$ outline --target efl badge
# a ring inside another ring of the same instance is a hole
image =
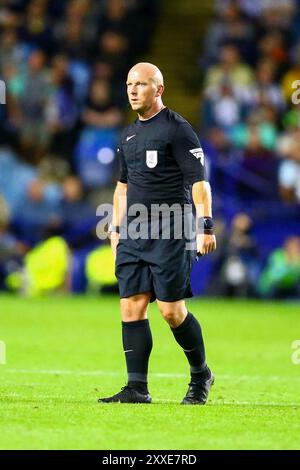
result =
[[[190,153],[192,153],[198,160],[199,158],[202,165],[203,167],[204,165],[204,154],[202,148],[200,147],[201,148],[197,148],[190,150],[189,149]]]
[[[153,168],[157,165],[158,159],[158,152],[155,150],[147,150],[146,153],[146,163],[149,168]]]

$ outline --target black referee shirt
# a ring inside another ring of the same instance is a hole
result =
[[[155,116],[145,121],[137,120],[125,128],[121,136],[118,151],[120,162],[120,182],[127,183],[127,196],[128,206],[135,203],[145,204],[148,208],[151,204],[190,203],[190,188],[193,183],[205,180],[204,155],[198,138],[191,125],[177,113],[166,107]]]

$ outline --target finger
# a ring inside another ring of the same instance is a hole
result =
[[[208,246],[207,251],[207,253],[210,253],[214,251],[213,244],[214,243],[210,243]]]
[[[210,253],[214,251],[214,245],[213,241],[210,245],[209,250]]]
[[[203,255],[203,251],[204,245],[203,243],[198,243],[197,246],[197,252],[201,254],[202,255]]]
[[[214,239],[212,239],[209,244],[209,248],[208,246],[209,252],[213,252],[214,250],[215,243]]]

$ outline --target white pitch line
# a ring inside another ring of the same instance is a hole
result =
[[[11,373],[16,374],[26,374],[49,375],[62,375],[85,376],[122,376],[126,375],[125,373],[110,371],[93,370],[89,371],[71,370],[55,370],[33,369],[17,369],[4,367],[2,371]],[[246,381],[250,380],[257,381],[279,381],[283,380],[294,381],[300,381],[300,376],[260,376],[248,375],[218,374],[216,377],[221,380],[229,380]],[[155,378],[187,378],[189,374],[177,373],[150,373],[149,376]]]

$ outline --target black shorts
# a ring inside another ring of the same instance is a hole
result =
[[[161,226],[159,232],[160,238],[134,239],[130,237],[126,239],[121,238],[117,248],[116,267],[116,276],[118,280],[120,297],[125,298],[142,293],[150,292],[152,294],[151,298],[151,302],[156,299],[167,302],[171,302],[181,300],[185,298],[192,297],[192,293],[190,277],[192,266],[196,253],[195,249],[195,244],[190,236],[176,239],[171,228],[171,234],[169,239],[161,239]]]

